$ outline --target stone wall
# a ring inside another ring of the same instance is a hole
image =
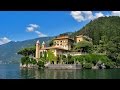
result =
[[[38,68],[38,65],[28,64],[29,65],[24,64],[23,66],[20,62],[20,68]]]
[[[81,65],[79,64],[50,64],[46,66],[46,68],[51,69],[81,69]]]
[[[63,55],[67,56],[69,54],[73,56],[82,55],[86,55],[87,53],[75,52],[66,52],[68,53],[63,53]]]

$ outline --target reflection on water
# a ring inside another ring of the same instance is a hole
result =
[[[76,75],[76,70],[50,70],[46,69],[42,70],[26,69],[21,69],[21,76],[22,78],[26,78],[29,79],[27,78],[32,79],[76,79],[75,76],[76,78],[75,73]]]
[[[42,70],[26,69],[21,69],[21,78],[26,79],[120,79],[120,72],[118,72],[118,70],[120,71],[119,69],[115,69],[103,70],[52,70],[46,69]]]
[[[113,69],[97,70],[93,70],[89,69],[85,70],[50,70],[46,69],[42,70],[30,69],[20,69],[19,64],[0,64],[0,79],[120,79],[120,69]]]

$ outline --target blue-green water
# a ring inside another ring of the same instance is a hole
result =
[[[90,70],[92,69],[88,70],[46,70],[48,69],[43,70],[27,69],[20,69],[18,64],[0,64],[0,79],[120,79],[120,69],[112,69],[96,70]]]

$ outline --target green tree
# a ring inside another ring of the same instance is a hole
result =
[[[25,65],[32,64],[36,64],[37,63],[35,59],[31,58],[29,58],[30,55],[35,56],[35,47],[31,47],[29,48],[20,49],[22,50],[18,51],[17,55],[18,54],[25,56],[21,58],[21,61],[22,65],[27,64]]]
[[[47,52],[45,50],[44,54],[44,58],[46,61],[47,57]]]
[[[45,68],[44,67],[45,62],[46,62],[44,58],[40,58],[37,63],[37,64],[41,70],[41,68]]]
[[[51,51],[53,50],[48,50],[47,53],[47,60],[51,62],[51,61],[55,61],[56,59],[56,58],[53,52]]]
[[[50,46],[52,46],[54,44],[53,40],[54,39],[50,40],[49,45]]]
[[[107,43],[108,40],[106,36],[101,36],[101,40],[99,41],[99,45],[97,45],[97,51],[98,53],[102,53],[106,54],[107,50],[106,48],[107,46],[108,41]]]
[[[73,64],[74,62],[74,60],[73,60],[71,55],[69,53],[67,56],[67,62],[68,64],[71,63]]]
[[[116,37],[114,38],[110,41],[108,42],[107,47],[107,55],[112,61],[116,62],[117,65],[119,65],[120,55],[120,37]]]
[[[24,56],[29,56],[30,55],[35,56],[35,47],[31,47],[29,48],[24,48],[17,52],[19,53],[16,53]]]
[[[30,60],[28,56],[24,56],[26,57],[22,57],[21,60],[22,65],[26,64],[27,66],[29,64]]]
[[[36,63],[37,65],[37,61],[35,59],[31,58],[30,59],[30,63],[35,65]]]
[[[65,64],[67,61],[67,57],[65,55],[61,55],[61,58]]]
[[[17,53],[20,54],[24,56],[29,56],[30,54],[29,49],[27,48],[25,48],[21,50]]]
[[[91,53],[93,48],[93,44],[90,42],[86,41],[82,41],[78,43],[77,44],[74,49],[80,51],[82,50],[82,52]]]
[[[85,35],[90,37],[91,39],[92,37],[92,41],[94,45],[99,45],[99,41],[101,40],[101,36],[106,36],[108,40],[107,41],[107,42],[111,40],[113,38],[119,36],[120,38],[120,24],[119,26],[120,22],[120,17],[116,16],[112,16],[110,17],[101,17],[92,21],[87,24],[83,28],[72,34],[72,36],[81,35]]]

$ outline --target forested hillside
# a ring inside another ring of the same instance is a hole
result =
[[[116,16],[111,16],[109,17],[101,17],[92,21],[89,22],[91,23],[89,23],[84,27],[80,30],[79,30],[76,32],[72,34],[72,36],[79,35],[79,34],[86,35],[93,39],[93,44],[94,44],[98,45],[99,43],[99,39],[100,41],[103,36],[106,37],[106,40],[109,41],[116,37],[120,37],[120,17]]]

